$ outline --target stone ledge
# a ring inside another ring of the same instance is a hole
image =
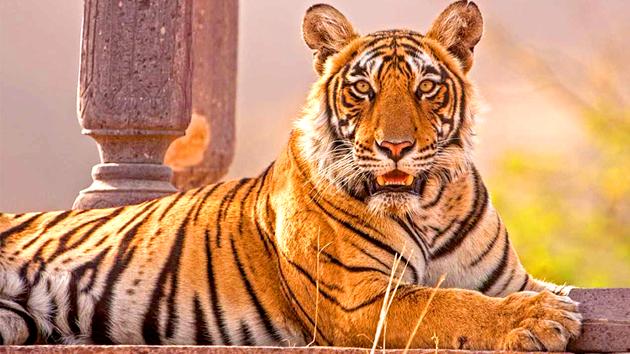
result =
[[[581,336],[569,345],[569,350],[580,352],[630,352],[630,288],[603,288],[599,289],[591,288],[577,288],[571,290],[569,296],[580,303],[580,312],[583,316],[583,330]]]
[[[363,354],[369,353],[369,349],[361,348],[312,347],[281,348],[275,347],[238,347],[234,346],[230,347],[222,346],[93,346],[89,345],[87,346],[14,346],[0,347],[0,354],[65,354],[69,353],[82,354],[132,354],[141,353],[164,354],[257,354]],[[445,354],[477,354],[502,353],[498,351],[476,351],[454,350],[438,350],[438,353]],[[411,354],[432,354],[437,352],[434,350],[418,349],[412,349],[407,352]],[[384,351],[386,354],[402,354],[405,350],[397,349],[389,349]],[[377,350],[377,353],[383,353],[383,350]]]

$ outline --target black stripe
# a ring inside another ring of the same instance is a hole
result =
[[[424,241],[418,232],[417,227],[416,229],[415,225],[408,214],[406,217],[406,221],[396,216],[393,217],[396,222],[400,225],[411,238],[418,248],[421,250],[423,258],[425,262],[428,260],[428,250],[426,245]]]
[[[418,47],[418,51],[420,51],[424,53],[422,50],[423,46],[421,42],[417,40],[414,36],[417,36],[423,38],[423,36],[419,33],[413,32],[411,31],[407,33],[398,33],[397,35],[399,38],[407,40],[411,42]]]
[[[207,186],[202,186],[204,187],[199,187],[195,189],[189,190],[186,192],[189,196],[191,199],[195,199],[195,197],[203,191]]]
[[[194,302],[195,331],[195,343],[198,345],[214,345],[213,340],[208,328],[200,301],[198,293],[195,293],[193,302]]]
[[[260,180],[260,185],[256,193],[252,210],[253,215],[252,216],[255,226],[257,232],[268,254],[270,254],[270,248],[268,244],[271,244],[271,247],[275,254],[277,261],[278,254],[272,239],[267,233],[263,231],[259,221],[258,207],[261,194],[263,188],[266,184],[266,179],[273,165],[273,162],[264,172],[259,178]]]
[[[506,234],[504,248],[502,257],[497,265],[494,269],[486,279],[481,285],[478,290],[483,293],[489,290],[497,281],[505,271],[506,269],[509,256],[509,241],[508,236],[506,231]]]
[[[186,216],[180,225],[177,232],[177,238],[175,242],[171,247],[171,251],[167,262],[162,271],[165,275],[163,279],[166,281],[168,275],[170,274],[170,283],[171,287],[168,299],[167,298],[168,313],[168,317],[165,335],[166,338],[173,338],[175,328],[180,316],[176,311],[176,298],[179,282],[180,266],[180,262],[185,240],[187,235],[187,229],[193,209],[191,207]],[[155,305],[159,306],[160,299],[158,298]]]
[[[245,207],[244,205],[248,197],[252,192],[254,188],[260,181],[261,189],[263,184],[261,179],[256,179],[255,182],[250,185],[243,194],[243,197],[240,199],[239,204],[240,213],[238,221],[238,232],[239,236],[243,235],[243,229],[244,219]]]
[[[389,48],[389,44],[384,44],[386,45],[382,45],[372,48],[361,55],[361,61],[367,62],[370,61],[379,56],[383,56],[386,52],[382,50],[385,49]]]
[[[220,204],[215,224],[216,232],[216,244],[217,248],[221,248],[222,226],[222,222],[225,218],[226,213],[232,202],[236,194],[244,184],[253,179],[247,178],[243,178],[236,183],[223,197]]]
[[[513,279],[515,272],[516,268],[514,267],[513,267],[508,278],[504,283],[504,284],[498,292],[496,292],[496,295],[499,295],[503,293],[507,288]]]
[[[0,232],[0,247],[3,247],[5,244],[6,238],[15,233],[18,233],[23,231],[36,221],[42,214],[41,212],[30,217],[26,220],[17,225],[14,226],[4,231]]]
[[[108,273],[104,282],[105,287],[98,301],[94,306],[94,313],[92,317],[92,339],[95,344],[113,344],[113,340],[109,335],[109,330],[111,311],[111,306],[114,299],[114,288],[122,274],[127,268],[132,259],[136,249],[131,243],[135,237],[138,230],[147,220],[156,209],[152,209],[144,218],[140,220],[122,236],[119,244],[117,253],[111,269]]]
[[[39,269],[35,273],[33,282],[37,282],[40,278],[42,274],[47,269],[47,265],[52,263],[53,261],[67,252],[72,250],[87,241],[93,233],[113,218],[120,214],[123,210],[123,208],[117,208],[112,213],[99,218],[87,221],[63,234],[59,239],[55,251],[45,260],[41,260]],[[71,238],[80,230],[84,227],[93,223],[95,224],[82,234],[80,239],[71,245],[67,245]],[[36,254],[42,254],[47,247],[48,243],[45,243],[38,249]],[[141,211],[141,213],[144,212],[148,206]]]
[[[332,95],[330,96],[332,101],[331,103],[334,115],[338,122],[341,118],[341,115],[339,111],[339,106],[337,103],[338,97],[339,99],[340,90],[342,83],[342,79],[338,76],[344,75],[348,68],[349,67],[344,67],[340,73],[335,78],[333,82],[334,87],[329,87],[328,89],[333,91]],[[340,129],[339,124],[334,127],[339,137],[343,136],[343,135]]]
[[[119,208],[114,210],[111,214],[86,222],[76,227],[62,235],[59,239],[57,247],[50,257],[45,262],[50,263],[55,259],[64,253],[73,249],[82,244],[89,239],[91,235],[106,223],[122,213],[123,209]],[[93,223],[95,224],[92,227],[82,234],[80,239],[71,245],[67,244],[74,235],[82,228]],[[144,212],[143,209],[140,213]]]
[[[327,283],[320,279],[316,280],[311,273],[310,273],[303,267],[298,263],[292,260],[286,259],[287,263],[292,266],[300,273],[307,278],[312,285],[317,286],[317,283],[319,283],[320,290],[324,288],[327,288],[332,291],[339,291],[343,289],[335,283]],[[335,297],[331,295],[327,294],[332,300]]]
[[[70,297],[68,305],[67,321],[73,334],[78,335],[82,334],[78,325],[79,321],[79,307],[78,295],[79,291],[84,294],[87,294],[91,292],[95,283],[98,274],[97,273],[101,266],[102,261],[103,261],[111,248],[112,247],[107,247],[89,261],[71,270],[71,280],[69,286]],[[83,288],[79,288],[82,279],[81,279],[88,270],[91,270],[90,277]]]
[[[239,253],[235,246],[233,238],[231,240],[231,244],[236,265],[246,290],[253,304],[257,311],[259,317],[262,321],[264,327],[268,335],[272,337],[275,341],[279,343],[282,339],[279,335],[277,329],[275,329],[270,319],[269,315],[258,298],[255,291],[250,282],[248,278],[242,263],[239,256]]]
[[[351,242],[349,242],[349,244],[356,248],[362,253],[366,255],[368,257],[372,259],[382,265],[390,272],[391,270],[390,271],[391,266],[383,262],[382,260],[368,252],[366,250]]]
[[[525,278],[522,284],[519,288],[518,292],[524,291],[529,281],[530,276],[529,275],[528,273],[525,273]]]
[[[331,76],[326,83],[326,90],[324,90],[325,113],[328,124],[326,126],[329,133],[337,138],[339,137],[337,131],[332,129],[333,125],[331,120],[333,115],[332,113],[332,109],[330,103],[330,99],[329,86],[334,76]]]
[[[169,295],[166,301],[167,307],[167,316],[165,334],[165,338],[172,338],[179,317],[175,310],[176,295],[178,288],[179,273],[180,269],[179,265],[186,235],[186,231],[193,209],[189,207],[188,212],[179,226],[176,233],[176,238],[170,248],[170,251],[166,261],[154,285],[154,290],[152,293],[150,304],[144,318],[142,330],[144,339],[147,344],[161,344],[161,340],[159,334],[159,310],[161,301],[164,295],[166,284],[170,283]]]
[[[76,335],[80,334],[80,329],[78,323],[79,306],[78,301],[79,281],[78,281],[74,272],[70,272],[70,279],[68,287],[69,297],[67,305],[68,306],[67,317],[67,321],[71,332]]]
[[[15,251],[14,255],[19,255],[23,250],[27,249],[34,244],[37,240],[41,240],[41,236],[47,231],[60,222],[66,219],[68,215],[73,211],[69,210],[61,213],[48,223],[47,223],[42,231],[36,235],[30,240],[24,244],[20,247],[21,249]]]
[[[253,346],[255,345],[255,341],[252,332],[244,321],[240,321],[240,327],[242,340],[242,344],[246,346]]]
[[[72,212],[72,210],[69,210],[62,212],[59,214],[53,219],[45,225],[42,231],[42,234],[46,232],[56,225],[60,222],[66,219]]]
[[[22,292],[16,297],[13,300],[23,307],[26,308],[31,293],[32,285],[38,281],[39,272],[45,266],[44,261],[42,257],[43,249],[53,241],[52,239],[47,239],[44,243],[42,247],[37,251],[33,255],[30,262],[25,262],[22,266],[18,272],[21,281],[22,279],[23,287]],[[31,283],[28,278],[28,270],[30,265],[39,265],[39,271],[37,271],[37,275],[35,280]]]
[[[388,252],[391,256],[400,255],[402,263],[408,263],[407,259],[399,252],[393,248],[389,245],[363,232],[358,229],[353,225],[344,220],[342,220],[336,217],[321,205],[313,198],[309,195],[311,201],[318,207],[331,219],[342,225],[345,228],[360,236],[363,239],[383,250]],[[417,283],[419,279],[419,275],[417,270],[414,266],[410,264],[409,266],[413,272],[413,282]],[[340,210],[334,208],[338,211]],[[335,207],[331,205],[333,208]],[[390,268],[391,271],[391,265]]]
[[[488,203],[488,193],[476,169],[472,168],[472,175],[475,181],[474,192],[475,198],[470,212],[460,224],[458,229],[453,232],[452,236],[431,254],[431,259],[436,259],[448,255],[457,249],[461,244],[469,233],[476,228],[476,227],[486,211]]]
[[[426,209],[435,207],[441,199],[446,188],[445,187],[446,184],[443,182],[441,178],[438,178],[439,184],[440,182],[440,187],[437,194],[433,200],[427,203],[422,205],[422,208]]]
[[[451,79],[454,77],[455,78],[454,82],[458,84],[461,91],[459,95],[455,92],[454,99],[455,97],[455,102],[453,106],[454,107],[454,111],[459,109],[459,120],[456,121],[457,125],[450,131],[448,135],[449,139],[457,138],[461,137],[460,136],[460,130],[466,117],[466,105],[467,103],[465,93],[465,85],[462,79],[458,76],[451,72],[445,65],[441,64],[440,67],[443,75],[448,74]],[[459,138],[456,142],[461,146],[461,142]],[[455,85],[453,87],[453,91],[456,91]]]
[[[254,221],[255,227],[260,239],[261,239],[266,250],[269,255],[270,253],[268,244],[271,244],[277,259],[277,251],[276,251],[270,236],[263,230],[259,222],[258,217],[256,214],[254,217]],[[256,208],[257,202],[254,207],[254,212],[256,212]]]
[[[292,266],[301,274],[308,279],[309,282],[315,287],[317,287],[317,283],[319,283],[319,293],[326,299],[340,308],[345,312],[353,312],[359,310],[376,302],[383,296],[383,293],[379,294],[370,298],[365,301],[354,306],[349,307],[345,306],[338,301],[335,296],[326,292],[323,288],[324,287],[330,288],[332,290],[342,290],[339,286],[330,284],[323,283],[321,279],[315,280],[311,274],[298,264],[289,260],[286,261]]]
[[[499,219],[497,214],[497,228],[494,236],[492,240],[489,244],[486,245],[486,247],[483,252],[478,255],[471,263],[470,261],[469,267],[471,267],[475,266],[485,258],[490,252],[493,248],[499,238],[499,237],[501,233],[501,228],[502,224],[500,219]]]
[[[34,319],[25,311],[6,305],[2,302],[0,302],[0,309],[12,312],[19,316],[24,322],[27,328],[28,334],[26,341],[22,343],[17,343],[19,344],[28,345],[32,345],[37,343],[38,337],[38,328],[36,323]]]
[[[209,288],[211,295],[210,302],[212,306],[214,317],[222,339],[222,344],[227,345],[232,345],[232,342],[227,332],[227,325],[225,322],[223,309],[219,302],[216,280],[215,278],[212,261],[212,254],[209,231],[206,228],[205,233],[206,263]]]
[[[376,272],[384,275],[388,277],[390,276],[390,274],[380,269],[364,266],[354,266],[348,265],[344,263],[340,260],[329,253],[325,251],[320,251],[321,255],[325,257],[327,261],[342,268],[346,271],[351,273],[372,272]]]
[[[184,193],[177,193],[169,204],[167,205],[158,218],[158,222],[162,221],[163,219],[168,213],[177,203],[184,195]]]
[[[204,195],[200,202],[198,202],[198,206],[195,212],[193,219],[195,223],[197,222],[200,212],[203,208],[204,207],[206,202],[209,198],[218,188],[224,184],[225,183],[221,182],[210,187],[210,188]]]
[[[96,282],[97,277],[98,273],[97,272],[100,268],[103,261],[111,249],[111,246],[108,246],[100,251],[93,259],[77,268],[73,269],[73,273],[76,275],[76,279],[80,279],[85,274],[87,270],[92,270],[90,277],[85,286],[80,289],[82,293],[87,293],[91,292]]]
[[[324,339],[325,344],[330,345],[333,343],[325,337],[322,332],[320,327],[315,327],[315,321],[310,317],[309,313],[305,310],[288,284],[287,280],[281,267],[279,267],[280,283],[282,287],[283,292],[289,301],[290,305],[297,305],[297,308],[304,318],[308,320],[311,326],[317,331],[317,335]],[[304,327],[306,326],[299,315],[298,318],[301,322]],[[294,311],[295,310],[295,306],[293,306]]]

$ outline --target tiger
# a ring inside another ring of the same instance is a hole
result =
[[[314,55],[313,64],[318,77],[280,155],[257,177],[221,182],[137,204],[115,208],[0,215],[0,339],[3,344],[101,344],[295,346],[317,345],[351,347],[432,348],[436,337],[441,348],[484,350],[563,351],[582,329],[578,304],[567,296],[567,288],[536,279],[523,268],[471,156],[474,117],[477,112],[475,90],[467,75],[473,64],[473,52],[483,33],[482,14],[475,3],[461,0],[447,6],[424,35],[411,30],[383,30],[360,36],[346,17],[334,7],[320,3],[307,9],[302,22],[303,39]]]

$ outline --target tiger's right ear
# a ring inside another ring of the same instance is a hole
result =
[[[483,20],[480,10],[474,2],[467,0],[458,0],[447,7],[438,17],[433,23],[431,28],[426,35],[429,38],[435,39],[439,42],[454,56],[460,61],[464,72],[468,72],[472,65],[474,48],[480,40],[483,32]]]
[[[338,52],[352,40],[358,36],[351,24],[343,14],[330,5],[322,4],[318,4],[310,7],[305,14],[302,25],[303,37],[306,44],[315,51],[314,56],[314,67],[318,74],[323,73],[324,64],[329,56]]]

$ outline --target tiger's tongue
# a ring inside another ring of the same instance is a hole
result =
[[[408,186],[412,184],[414,179],[413,176],[399,170],[394,170],[383,175],[377,176],[376,180],[378,185],[382,186],[391,185],[401,185]]]

